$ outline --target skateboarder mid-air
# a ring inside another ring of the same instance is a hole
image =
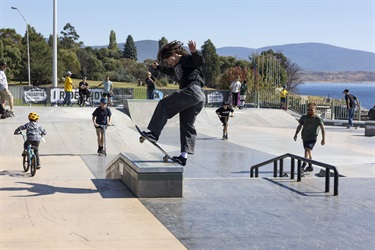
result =
[[[152,66],[163,73],[174,77],[179,84],[179,90],[165,98],[160,100],[147,127],[149,131],[143,131],[142,135],[146,137],[153,142],[157,142],[167,120],[179,113],[180,132],[181,156],[173,156],[173,160],[184,166],[186,165],[187,157],[188,154],[193,154],[196,141],[197,133],[194,124],[197,116],[204,107],[205,99],[205,95],[202,89],[205,83],[205,79],[201,69],[205,62],[201,53],[197,50],[195,41],[188,41],[189,52],[185,50],[182,43],[178,41],[173,41],[160,48],[157,57],[157,62],[154,62]]]
[[[225,140],[229,139],[228,138],[227,127],[228,129],[228,123],[229,117],[233,117],[234,110],[231,108],[227,102],[223,103],[223,106],[216,110],[216,112],[220,120],[223,124],[223,135],[222,139]]]

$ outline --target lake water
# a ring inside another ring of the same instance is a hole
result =
[[[305,95],[317,96],[328,97],[338,99],[343,99],[344,95],[342,93],[344,89],[349,89],[350,93],[357,97],[360,102],[362,107],[364,107],[368,109],[372,108],[375,104],[375,82],[369,83],[340,83],[318,82],[306,82],[298,86],[298,94]]]

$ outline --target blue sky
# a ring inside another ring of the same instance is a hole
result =
[[[346,48],[366,51],[375,52],[375,0],[221,0],[107,0],[57,0],[57,27],[59,36],[66,22],[72,24],[80,36],[80,40],[87,46],[100,45],[108,45],[110,31],[115,30],[118,43],[125,42],[127,36],[131,35],[135,41],[144,40],[158,40],[164,36],[170,41],[179,40],[186,44],[188,40],[195,40],[199,48],[209,38],[217,48],[228,46],[236,46],[252,48],[259,48],[265,46],[312,42],[324,43]],[[25,22],[16,10],[10,8],[17,7],[29,24],[46,37],[53,32],[53,0],[0,0],[0,28],[11,28],[16,29],[17,33],[24,35],[25,31]]]

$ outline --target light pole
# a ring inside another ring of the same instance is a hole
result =
[[[28,64],[28,85],[31,86],[31,81],[30,64],[30,58],[29,43],[29,39],[28,24],[27,20],[25,18],[18,9],[19,8],[13,7],[10,8],[18,11],[18,12],[24,20],[26,24],[27,41],[27,48]]]

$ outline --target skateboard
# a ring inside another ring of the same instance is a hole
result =
[[[168,162],[168,160],[172,160],[170,161],[175,162],[171,156],[161,147],[156,143],[150,140],[146,137],[144,136],[142,131],[141,131],[137,125],[135,125],[135,126],[137,130],[141,136],[139,138],[140,143],[142,143],[146,140],[148,141],[161,151],[165,156],[163,158],[163,162]]]

